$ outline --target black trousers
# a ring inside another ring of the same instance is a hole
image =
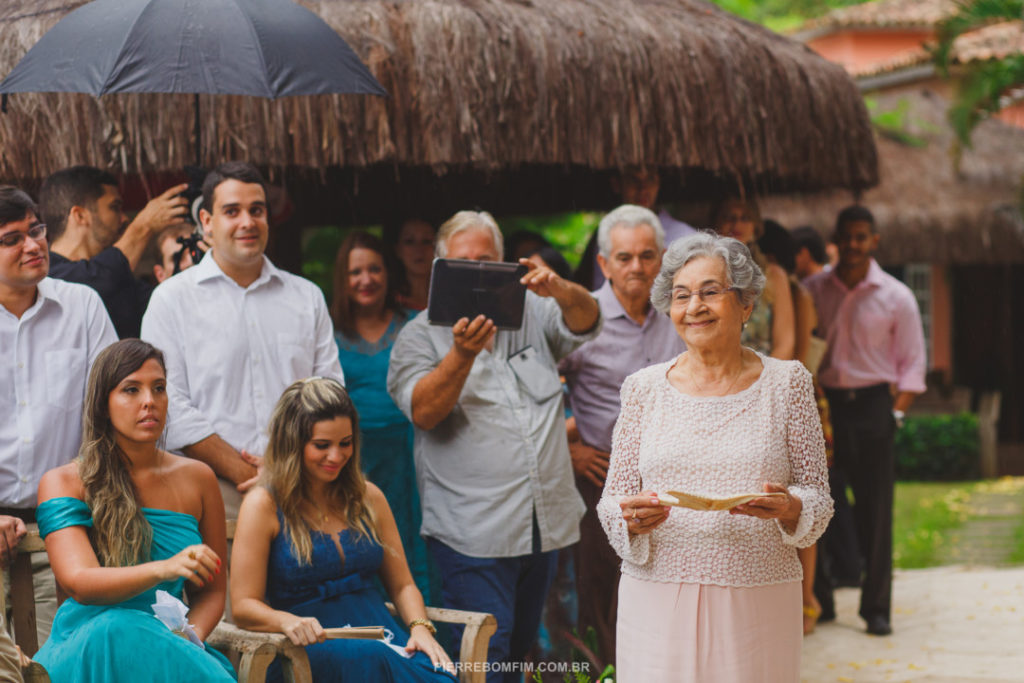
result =
[[[832,498],[838,500],[846,496],[845,488],[848,483],[854,494],[853,516],[860,553],[864,562],[864,575],[859,614],[866,619],[873,616],[891,617],[893,496],[895,472],[894,451],[895,421],[892,414],[892,397],[887,384],[856,390],[825,390],[831,410],[834,438],[833,474],[830,478]]]

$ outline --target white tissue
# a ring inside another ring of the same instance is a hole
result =
[[[188,607],[180,600],[163,590],[156,590],[157,602],[151,606],[156,618],[158,619],[173,632],[183,635],[191,642],[205,649],[204,644],[195,632],[193,627],[187,620]]]
[[[413,653],[409,652],[403,647],[395,645],[391,642],[394,638],[393,632],[389,629],[384,629],[385,637],[377,641],[384,644],[402,657],[407,659],[412,657]]]

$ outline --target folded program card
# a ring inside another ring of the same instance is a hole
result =
[[[674,491],[670,491],[658,495],[660,502],[665,505],[683,507],[701,511],[718,511],[727,510],[760,497],[778,497],[787,496],[784,492],[743,494],[720,498],[711,497]]]

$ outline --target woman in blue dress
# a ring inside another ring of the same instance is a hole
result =
[[[434,626],[426,616],[423,599],[412,578],[391,509],[381,489],[366,480],[360,467],[359,418],[345,390],[335,379],[311,378],[296,382],[283,393],[271,418],[260,485],[247,494],[240,509],[233,550],[231,584],[233,617],[239,626],[257,631],[285,633],[295,644],[306,646],[315,681],[386,682],[393,681],[437,682],[455,680],[445,670],[452,662],[434,638]],[[378,640],[325,640],[325,628],[345,626],[384,626],[391,634],[390,645]],[[389,613],[373,579],[378,578],[398,611],[401,624]]]
[[[331,311],[335,326],[340,363],[344,371],[347,389],[360,415],[361,461],[365,476],[380,488],[390,503],[414,579],[427,600],[431,599],[431,582],[429,556],[424,539],[420,536],[421,514],[413,456],[413,427],[387,393],[386,382],[392,347],[401,329],[417,312],[400,307],[396,301],[393,271],[382,242],[370,233],[359,231],[350,234],[339,248],[334,271],[334,289]]]
[[[180,599],[185,588],[191,605],[187,617],[200,641],[216,626],[223,612],[226,588],[220,562],[226,551],[224,506],[214,472],[204,463],[170,454],[157,448],[167,415],[166,377],[162,353],[145,342],[130,338],[111,345],[98,356],[91,370],[85,400],[82,443],[77,460],[46,473],[40,481],[37,519],[57,582],[70,597],[58,609],[49,638],[36,657],[55,682],[234,681],[234,672],[223,655],[168,629],[151,611],[159,588]]]

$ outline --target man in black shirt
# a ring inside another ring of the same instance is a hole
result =
[[[165,227],[181,222],[187,213],[187,200],[180,194],[187,188],[186,184],[173,187],[149,202],[128,226],[117,180],[109,173],[89,166],[76,166],[56,172],[45,181],[40,192],[40,212],[50,238],[50,276],[90,286],[99,293],[120,338],[139,337],[141,319],[152,291],[151,286],[135,278],[133,273],[151,239]]]

